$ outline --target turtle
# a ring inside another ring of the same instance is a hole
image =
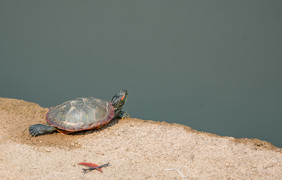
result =
[[[91,129],[98,129],[108,124],[112,119],[119,118],[126,118],[129,116],[126,111],[123,111],[122,108],[124,104],[127,100],[128,93],[126,89],[121,89],[118,93],[114,95],[111,101],[107,101],[100,99],[92,97],[84,98],[75,98],[77,99],[67,101],[57,106],[51,107],[47,113],[45,118],[48,124],[34,124],[29,127],[29,132],[31,136],[35,136],[52,133],[56,131],[60,132],[64,134]]]

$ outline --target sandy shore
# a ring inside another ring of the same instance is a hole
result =
[[[0,98],[0,179],[82,179],[82,167],[78,162],[89,162],[101,165],[105,163],[110,163],[109,167],[103,168],[103,173],[94,170],[84,175],[84,179],[208,179],[282,179],[282,149],[274,146],[270,143],[256,139],[237,139],[230,137],[223,137],[203,132],[199,132],[187,126],[182,125],[136,119],[114,120],[108,125],[100,130],[80,132],[75,134],[67,135],[57,133],[36,137],[30,137],[28,131],[29,125],[37,123],[44,123],[45,114],[49,110],[34,103],[14,99]],[[177,169],[180,171],[170,171],[166,169]]]

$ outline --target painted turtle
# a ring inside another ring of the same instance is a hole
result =
[[[88,98],[78,98],[73,100],[67,101],[57,106],[50,108],[46,116],[47,125],[39,124],[31,125],[29,129],[30,136],[36,136],[51,133],[57,131],[66,134],[73,132],[91,129],[97,129],[103,127],[113,119],[116,118],[124,118],[128,117],[127,111],[122,111],[122,108],[127,99],[128,94],[126,89],[122,89],[115,95],[114,95],[111,101],[106,101],[92,97]]]

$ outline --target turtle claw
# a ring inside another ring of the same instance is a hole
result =
[[[121,119],[125,119],[130,117],[128,113],[126,112],[128,111],[121,111],[120,113],[120,117]]]
[[[29,132],[32,137],[35,137],[39,135],[39,133],[36,127],[36,125],[31,125],[29,128]]]

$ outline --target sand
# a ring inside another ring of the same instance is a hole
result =
[[[14,99],[0,98],[0,179],[91,179],[215,179],[282,179],[282,149],[274,146],[268,142],[255,139],[236,139],[232,137],[224,137],[194,130],[187,126],[175,124],[130,118],[122,120],[114,120],[105,127],[99,130],[91,130],[68,135],[57,133],[35,137],[29,137],[28,127],[32,124],[45,122],[45,115],[48,110],[34,103]],[[110,163],[109,167],[103,168],[103,174],[95,170],[83,175],[82,166],[77,164],[81,162],[91,162],[99,165]],[[171,171],[166,169],[178,169]]]

